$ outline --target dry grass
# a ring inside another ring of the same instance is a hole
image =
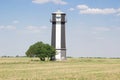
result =
[[[38,60],[40,59],[34,58],[0,58],[0,80],[120,80],[120,59],[98,59],[92,58],[94,59],[84,58],[70,58],[66,61],[58,62],[42,62]]]

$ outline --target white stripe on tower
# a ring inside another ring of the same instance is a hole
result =
[[[62,19],[58,18],[62,16],[57,14],[56,17],[57,17],[56,20],[56,49],[61,49],[61,20]]]
[[[56,45],[57,53],[56,58],[60,60],[61,60],[61,49],[60,51],[61,47],[61,14],[56,14]]]

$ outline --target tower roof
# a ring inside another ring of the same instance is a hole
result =
[[[66,14],[60,10],[56,10],[58,11],[51,13],[54,14]]]

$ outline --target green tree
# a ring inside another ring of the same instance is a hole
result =
[[[46,57],[47,59],[48,60],[52,60],[52,57],[54,57],[56,52],[55,53],[55,48],[49,45],[50,44],[45,44],[42,42],[38,42],[30,46],[26,53],[27,56],[30,57],[39,57],[41,61],[45,61]]]

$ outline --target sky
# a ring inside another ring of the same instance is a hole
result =
[[[78,57],[120,57],[120,0],[0,0],[0,56],[14,56],[18,55],[20,56],[24,56],[26,51],[28,50],[29,46],[39,41],[50,44],[51,42],[51,30],[52,26],[50,22],[52,12],[56,12],[59,9],[64,12],[65,12],[67,16],[66,17],[67,22],[66,25],[66,38],[67,52],[67,56]]]

